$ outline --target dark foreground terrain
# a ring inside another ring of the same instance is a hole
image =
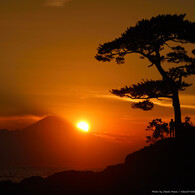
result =
[[[6,181],[0,182],[0,194],[4,194],[37,195],[80,194],[88,194],[92,195],[97,194],[117,194],[121,195],[126,194],[131,195],[142,194],[140,195],[149,194],[155,194],[154,191],[164,190],[169,191],[183,191],[187,192],[189,190],[195,190],[195,147],[194,136],[193,133],[188,136],[184,136],[179,140],[171,139],[171,138],[162,140],[151,146],[146,147],[127,156],[124,163],[106,168],[104,171],[100,172],[82,171],[84,172],[76,171],[68,171],[57,173],[46,178],[34,177],[27,178],[18,183],[14,183],[10,181]],[[194,132],[194,128],[190,129]]]

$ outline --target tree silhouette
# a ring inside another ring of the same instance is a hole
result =
[[[185,120],[183,124],[184,127],[192,127],[193,125],[192,121],[191,123],[191,118],[187,116],[186,115]]]
[[[152,131],[152,135],[150,136],[146,136],[146,143],[150,143],[153,144],[159,140],[164,139],[170,132],[170,137],[172,137],[171,135],[171,131],[173,131],[173,138],[174,136],[174,129],[171,130],[171,121],[169,124],[165,122],[161,119],[155,118],[157,119],[154,119],[150,122],[146,129],[146,131]],[[186,116],[185,119],[186,120],[182,123],[183,125],[183,127],[192,127],[193,125],[193,124],[190,117]],[[172,119],[171,120],[172,122]]]
[[[151,143],[152,144],[159,140],[164,139],[162,138],[166,137],[164,136],[169,134],[169,130],[168,123],[164,122],[160,119],[153,119],[149,124],[146,129],[146,131],[153,131],[152,136],[146,136],[147,140],[146,141],[147,143]]]
[[[177,135],[181,134],[180,132],[182,124],[181,117],[181,113],[179,97],[179,92],[184,90],[191,85],[182,80],[183,78],[195,73],[195,64],[194,66],[195,58],[193,57],[195,54],[195,50],[191,50],[192,54],[188,55],[186,48],[188,43],[195,43],[195,23],[184,19],[185,15],[160,15],[156,17],[153,17],[149,20],[144,19],[140,21],[133,27],[128,28],[121,36],[113,41],[99,45],[96,57],[97,60],[105,62],[109,62],[114,59],[119,64],[125,63],[125,55],[133,53],[139,54],[141,59],[147,59],[151,63],[148,67],[155,66],[162,77],[162,80],[143,80],[139,83],[124,87],[120,89],[112,89],[111,93],[121,97],[128,97],[132,99],[137,99],[141,101],[132,105],[133,108],[139,108],[147,111],[153,109],[153,103],[149,100],[156,97],[156,99],[163,98],[168,98],[172,100],[175,118],[175,127]],[[162,64],[172,64],[171,68],[166,71]]]

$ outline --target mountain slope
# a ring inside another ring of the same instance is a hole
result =
[[[151,146],[142,149],[127,156],[124,163],[106,168],[104,171],[100,172],[82,171],[84,172],[76,171],[67,171],[54,174],[44,179],[40,177],[33,177],[25,179],[17,185],[10,182],[0,182],[0,190],[7,192],[10,192],[14,190],[20,194],[37,194],[35,195],[44,194],[52,195],[61,194],[104,194],[119,194],[117,195],[130,194],[140,195],[149,194],[153,194],[152,191],[166,191],[171,193],[182,190],[186,192],[190,190],[194,190],[195,182],[194,178],[195,172],[195,145],[193,140],[189,140],[177,142],[173,139],[165,139]]]

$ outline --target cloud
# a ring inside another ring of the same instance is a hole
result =
[[[22,129],[40,120],[46,116],[46,115],[41,116],[29,115],[23,115],[21,116],[0,116],[0,129],[6,129],[13,130]]]
[[[183,108],[191,109],[195,109],[195,104],[194,99],[195,101],[195,95],[185,95],[181,94],[180,96],[181,106]],[[123,98],[113,95],[107,94],[95,93],[97,94],[92,94],[93,97],[100,98],[116,100],[120,101],[133,102],[139,102],[140,100],[131,99],[126,97],[123,97]],[[164,100],[166,99],[159,101],[161,100],[152,99],[154,100],[151,100],[154,104],[159,106],[166,107],[172,107],[172,102],[169,100]]]
[[[122,134],[103,132],[93,132],[93,135],[100,138],[110,142],[116,143],[124,145],[128,145],[132,144],[136,142],[141,142],[146,139],[144,138],[145,139],[138,137],[140,136],[131,136]]]
[[[63,7],[66,3],[72,1],[70,0],[47,0],[46,5],[46,6],[57,7]]]

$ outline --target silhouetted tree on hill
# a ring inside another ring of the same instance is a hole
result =
[[[139,83],[124,87],[120,89],[112,89],[111,93],[121,97],[128,97],[133,99],[143,100],[137,103],[133,103],[133,108],[139,108],[146,111],[153,109],[153,103],[149,100],[156,97],[156,99],[163,98],[167,98],[171,99],[174,107],[175,123],[176,134],[179,135],[182,124],[181,117],[181,113],[179,97],[179,92],[184,90],[191,85],[182,80],[183,78],[195,74],[195,57],[191,57],[195,55],[195,50],[191,50],[192,54],[188,55],[184,45],[191,43],[195,43],[195,23],[184,19],[185,15],[160,15],[156,17],[153,17],[149,20],[144,19],[140,21],[133,27],[128,28],[121,36],[113,41],[99,45],[96,57],[97,60],[105,62],[109,62],[114,58],[119,65],[125,62],[125,56],[128,54],[135,53],[139,54],[141,59],[147,59],[151,63],[148,67],[155,66],[163,78],[160,80],[143,80]],[[170,64],[173,66],[168,70],[164,70],[163,64]]]
[[[153,144],[159,140],[161,140],[168,136],[169,132],[170,133],[170,137],[174,137],[174,123],[173,126],[173,130],[171,126],[172,118],[171,121],[169,124],[165,122],[160,119],[156,118],[158,119],[153,119],[149,124],[146,129],[146,131],[152,131],[152,135],[150,136],[146,136],[146,143],[150,143]],[[181,124],[185,127],[192,127],[193,125],[193,124],[190,117],[186,116],[185,119],[185,121]]]
[[[159,140],[164,139],[162,138],[166,137],[164,136],[169,134],[169,130],[168,123],[162,121],[162,119],[153,119],[151,123],[150,121],[149,124],[146,129],[146,131],[153,131],[152,135],[150,136],[146,136],[147,140],[146,139],[146,143],[150,143],[152,144]]]
[[[193,126],[193,123],[191,122],[191,118],[187,116],[185,118],[185,122],[183,124],[184,127],[189,127]]]

